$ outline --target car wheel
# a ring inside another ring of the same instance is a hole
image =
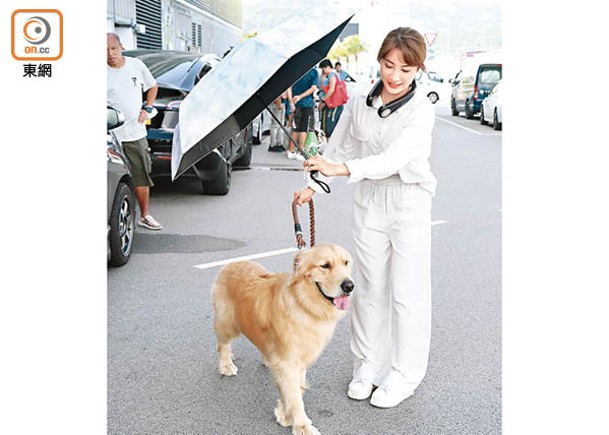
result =
[[[110,257],[108,261],[110,266],[121,266],[128,262],[131,254],[135,225],[135,205],[133,192],[129,185],[123,182],[118,185],[111,212],[109,225],[110,227],[109,236]]]
[[[493,129],[496,130],[501,130],[502,128],[502,127],[501,123],[499,123],[496,109],[494,112],[493,119]]]
[[[428,97],[432,103],[433,104],[435,104],[439,99],[439,98],[438,94],[434,92],[431,92],[427,95]]]
[[[245,146],[246,149],[244,153],[240,158],[235,161],[234,166],[238,167],[249,168],[251,162],[252,154],[252,146],[249,142]]]
[[[470,103],[469,100],[466,100],[465,105],[465,115],[466,119],[473,119],[473,112],[470,107]]]
[[[480,124],[482,125],[486,125],[487,123],[484,118],[484,109],[482,105],[480,113]]]
[[[202,181],[203,193],[207,195],[225,195],[229,193],[231,182],[231,170],[230,166],[226,161],[222,161],[218,176],[213,179],[209,181]]]
[[[452,116],[458,116],[459,114],[459,112],[456,107],[456,103],[454,99],[455,98],[451,98],[451,112]]]
[[[244,151],[242,155],[234,162],[233,166],[245,168],[249,168],[251,161],[252,155],[253,129],[251,123],[244,132],[243,137],[243,145]]]

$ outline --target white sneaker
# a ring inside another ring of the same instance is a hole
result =
[[[402,376],[397,372],[392,371],[385,378],[380,386],[373,393],[370,401],[371,405],[381,408],[391,408],[396,406],[406,399],[412,396],[415,390],[404,383]]]
[[[293,160],[304,161],[305,160],[303,156],[299,153],[287,151],[287,158],[291,160]]]
[[[157,231],[162,229],[163,228],[161,224],[154,219],[151,215],[147,215],[147,216],[141,218],[138,224],[141,227],[148,228],[146,229]]]
[[[349,385],[347,394],[349,398],[356,400],[364,400],[370,397],[374,386],[371,381],[369,381],[362,379],[353,379]]]
[[[393,387],[378,387],[372,395],[370,402],[370,404],[376,407],[381,408],[390,408],[394,407],[398,405],[403,401],[413,395],[413,391],[399,391],[399,388]]]

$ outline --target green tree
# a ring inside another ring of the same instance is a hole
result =
[[[368,51],[368,44],[367,44],[360,40],[359,35],[352,35],[345,38],[342,42],[345,50],[348,54],[348,56],[353,56],[355,60],[355,68],[357,73],[358,68],[357,63],[359,54]]]
[[[346,60],[348,64],[348,59],[349,55],[345,49],[344,45],[340,42],[336,42],[333,46],[328,53],[328,58],[335,61],[337,60],[341,61]]]

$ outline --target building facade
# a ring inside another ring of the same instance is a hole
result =
[[[107,0],[107,30],[118,34],[125,49],[155,49],[188,51],[202,53],[212,53],[221,56],[229,49],[238,43],[242,36],[242,0]]]

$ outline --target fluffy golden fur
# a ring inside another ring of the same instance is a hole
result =
[[[222,375],[233,376],[237,374],[237,368],[232,361],[231,341],[243,333],[260,351],[266,364],[271,370],[280,397],[275,412],[278,423],[284,426],[292,426],[293,434],[319,434],[306,414],[302,397],[306,384],[306,371],[317,359],[333,335],[337,321],[345,315],[349,302],[349,296],[354,286],[351,277],[351,256],[344,248],[331,244],[323,244],[297,252],[294,261],[294,273],[271,273],[258,263],[246,261],[228,264],[219,272],[212,289],[215,318],[214,327],[218,342],[219,370]]]

